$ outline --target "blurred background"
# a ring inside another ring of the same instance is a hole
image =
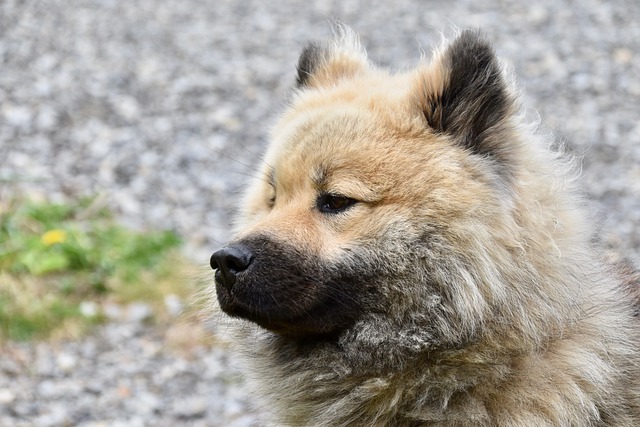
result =
[[[193,296],[206,293],[208,256],[228,238],[236,202],[266,143],[268,132],[294,82],[297,57],[306,41],[328,39],[335,19],[358,30],[373,62],[394,69],[408,69],[454,28],[479,27],[490,37],[498,53],[512,66],[525,93],[524,104],[583,161],[583,185],[591,201],[606,245],[633,259],[640,260],[640,3],[635,0],[545,0],[529,3],[505,0],[461,1],[402,0],[379,1],[282,0],[276,3],[253,0],[135,0],[1,0],[0,11],[0,426],[175,426],[261,426],[232,355],[227,354],[223,331],[217,331],[215,317],[207,323]]]

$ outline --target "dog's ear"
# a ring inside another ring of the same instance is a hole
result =
[[[298,61],[296,82],[298,88],[311,87],[325,87],[334,85],[340,80],[356,76],[369,68],[369,64],[365,50],[361,47],[358,37],[354,31],[345,26],[339,26],[336,30],[336,38],[331,42],[323,44],[311,42],[305,47]]]
[[[517,107],[514,95],[506,80],[505,74],[491,46],[484,36],[477,31],[465,30],[453,42],[437,53],[431,63],[420,71],[418,84],[420,104],[428,125],[436,132],[451,136],[457,143],[477,154],[491,158],[501,163],[508,163],[512,146],[508,141],[511,137],[511,121]]]

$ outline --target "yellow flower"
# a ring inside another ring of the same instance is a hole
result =
[[[50,246],[55,244],[65,242],[67,235],[65,231],[57,229],[53,229],[48,231],[41,236],[41,242],[47,246]]]

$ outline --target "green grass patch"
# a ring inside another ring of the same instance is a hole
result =
[[[104,320],[100,310],[93,312],[81,309],[89,302],[98,307],[105,303],[127,304],[136,301],[143,301],[154,308],[154,313],[161,315],[164,298],[169,294],[182,298],[192,291],[186,281],[188,265],[179,254],[180,240],[175,233],[168,231],[135,232],[118,224],[99,199],[87,199],[72,203],[61,204],[42,202],[14,201],[0,204],[0,341],[7,339],[20,340],[38,338],[78,336],[91,326]]]

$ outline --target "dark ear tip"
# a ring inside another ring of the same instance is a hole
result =
[[[309,42],[302,51],[298,61],[296,84],[298,88],[307,85],[309,78],[322,60],[323,58],[323,49],[321,44],[316,42]]]
[[[476,29],[466,29],[455,39],[450,47],[451,56],[453,55],[464,58],[471,62],[481,62],[491,60],[492,63],[496,58],[495,51],[488,37],[482,32]]]
[[[462,30],[459,36],[461,38],[471,39],[479,41],[485,43],[489,43],[487,35],[481,30],[477,28],[467,28]]]
[[[447,73],[443,83],[442,92],[426,98],[423,108],[427,122],[435,130],[455,137],[461,146],[485,157],[490,157],[507,162],[509,147],[495,142],[500,139],[500,133],[509,127],[508,119],[515,111],[515,103],[499,60],[489,39],[479,30],[472,29],[461,31],[445,49],[443,59]]]
[[[472,45],[483,46],[483,45],[487,47],[492,48],[491,43],[488,37],[484,32],[479,29],[475,28],[468,28],[461,31],[456,40],[461,40],[468,43]]]

